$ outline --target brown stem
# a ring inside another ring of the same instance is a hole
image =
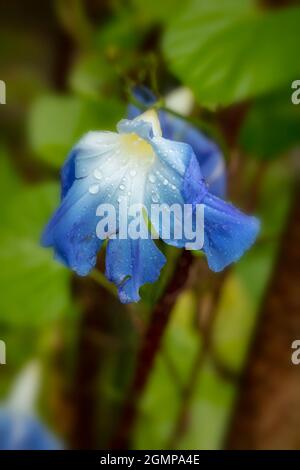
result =
[[[243,196],[245,209],[250,213],[254,211],[257,207],[259,200],[263,182],[266,174],[269,168],[269,162],[261,161],[257,166],[256,170],[251,183],[250,191],[247,191],[247,194]]]
[[[111,448],[123,449],[128,447],[137,416],[139,400],[147,384],[152,367],[160,347],[161,341],[169,320],[172,309],[183,286],[187,280],[190,267],[194,258],[189,251],[184,251],[180,257],[172,278],[162,298],[153,310],[152,316],[149,324],[146,330],[138,356],[134,375],[124,406],[120,421],[111,443]]]

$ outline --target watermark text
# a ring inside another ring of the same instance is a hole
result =
[[[0,365],[2,365],[6,364],[6,345],[4,341],[2,340],[0,340]]]
[[[0,80],[0,104],[6,104],[6,83],[2,80]]]

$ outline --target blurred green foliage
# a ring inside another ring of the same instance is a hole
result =
[[[43,183],[30,187],[20,184],[14,187],[14,175],[10,181],[8,174],[1,173],[1,179],[9,186],[8,191],[10,198],[5,201],[5,206],[2,212],[2,222],[0,230],[0,262],[2,267],[0,275],[1,292],[0,301],[1,321],[14,325],[44,325],[63,314],[70,303],[70,296],[69,285],[70,273],[64,268],[52,259],[52,254],[48,251],[43,249],[39,244],[42,229],[57,203],[59,189],[57,184],[49,183]],[[3,156],[2,164],[7,165]]]
[[[29,119],[29,136],[32,149],[36,156],[47,162],[52,166],[60,168],[70,150],[76,141],[86,132],[90,130],[107,129],[113,129],[115,125],[116,116],[122,116],[124,109],[119,102],[112,99],[108,100],[104,99],[96,103],[74,96],[56,96],[44,95],[36,101],[33,105]]]
[[[195,0],[187,3],[185,10],[168,25],[164,41],[164,51],[171,68],[181,81],[192,89],[200,104],[213,107],[230,104],[276,90],[295,78],[300,71],[300,67],[297,60],[299,32],[300,11],[298,7],[270,11],[264,10],[253,0],[210,0]]]
[[[300,126],[300,107],[293,104],[291,100],[291,95],[289,87],[283,90],[283,91],[268,95],[254,101],[247,115],[242,127],[240,134],[240,143],[245,152],[254,158],[258,158],[266,160],[278,157],[292,149],[299,144]]]

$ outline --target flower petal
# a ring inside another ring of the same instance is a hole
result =
[[[157,220],[150,217],[151,222],[156,231],[165,242],[171,245],[179,247],[184,247],[189,241],[184,238],[183,227],[182,211],[185,200],[182,191],[186,172],[186,168],[189,164],[192,157],[194,157],[193,152],[190,146],[184,143],[170,141],[161,137],[154,137],[150,143],[157,157],[146,182],[145,199],[145,205],[150,216],[151,212],[151,206],[154,204],[161,204],[161,209],[165,216]],[[176,205],[180,207],[180,215],[175,209],[172,213],[172,217],[167,217],[170,212],[170,208]],[[174,235],[180,231],[180,227],[182,232],[180,239]],[[197,195],[202,181],[197,182]],[[196,164],[200,172],[198,162]],[[171,236],[166,236],[167,232]]]
[[[260,228],[260,224],[257,218],[250,216],[244,214],[233,206],[208,193],[203,199],[204,209],[204,243],[203,250],[206,255],[210,269],[217,272],[222,270],[231,263],[238,261],[245,251],[247,251],[255,241]]]
[[[139,239],[135,240],[129,239],[120,240],[122,239],[109,240],[106,255],[106,277],[117,285],[120,299],[122,303],[136,302],[140,300],[139,291],[140,287],[146,283],[156,281],[160,274],[160,272],[166,261],[165,257],[156,246],[153,240],[149,239]]]
[[[73,148],[69,154],[61,170],[61,184],[62,188],[61,197],[63,199],[73,184],[76,178],[79,178],[85,176],[98,166],[101,160],[105,162],[118,148],[117,134],[112,132],[103,132],[91,131],[84,135],[80,140]]]
[[[42,236],[42,243],[44,247],[53,246],[55,253],[55,257],[60,261],[75,271],[80,275],[87,275],[95,265],[97,254],[103,242],[97,237],[96,232],[97,219],[96,218],[96,210],[99,203],[89,192],[86,187],[87,181],[83,187],[77,179],[73,185],[61,205],[48,224]]]
[[[219,197],[224,198],[227,188],[225,163],[224,158],[218,146],[194,126],[185,120],[171,114],[165,111],[159,111],[158,115],[163,136],[167,139],[186,143],[191,146],[195,154],[201,169],[202,174],[211,193]],[[142,86],[138,86],[133,91],[134,96],[138,102],[145,106],[152,106],[157,100],[155,96],[150,90]],[[136,118],[142,111],[137,106],[130,105],[128,108],[128,115],[130,119]]]
[[[74,148],[69,154],[61,170],[61,200],[65,197],[67,193],[73,184],[75,180],[75,160],[77,152]]]

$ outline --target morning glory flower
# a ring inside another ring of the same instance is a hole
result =
[[[42,239],[43,246],[54,247],[55,257],[80,275],[85,276],[95,267],[97,255],[104,241],[98,234],[97,229],[99,221],[99,207],[108,204],[112,205],[120,215],[119,207],[122,200],[126,199],[127,206],[142,205],[150,216],[152,204],[160,204],[165,208],[191,206],[196,214],[198,206],[204,207],[204,219],[201,227],[204,237],[201,249],[205,254],[210,268],[214,271],[219,271],[240,258],[243,254],[255,241],[259,228],[259,224],[256,218],[245,215],[233,206],[219,198],[209,190],[199,164],[199,160],[190,144],[165,138],[162,133],[159,117],[154,109],[150,109],[132,119],[122,119],[117,126],[117,132],[88,132],[72,149],[61,171],[62,189],[61,203],[45,229]],[[118,236],[121,224],[119,217],[117,225],[107,234],[106,259],[106,277],[117,286],[120,299],[123,303],[135,302],[140,299],[139,288],[146,283],[156,281],[166,260],[152,238],[122,238]],[[150,218],[151,225],[157,235],[167,243],[177,247],[187,247],[190,240],[183,234],[181,238],[173,236],[178,224],[175,214],[171,221],[171,235],[164,236],[166,226]]]

